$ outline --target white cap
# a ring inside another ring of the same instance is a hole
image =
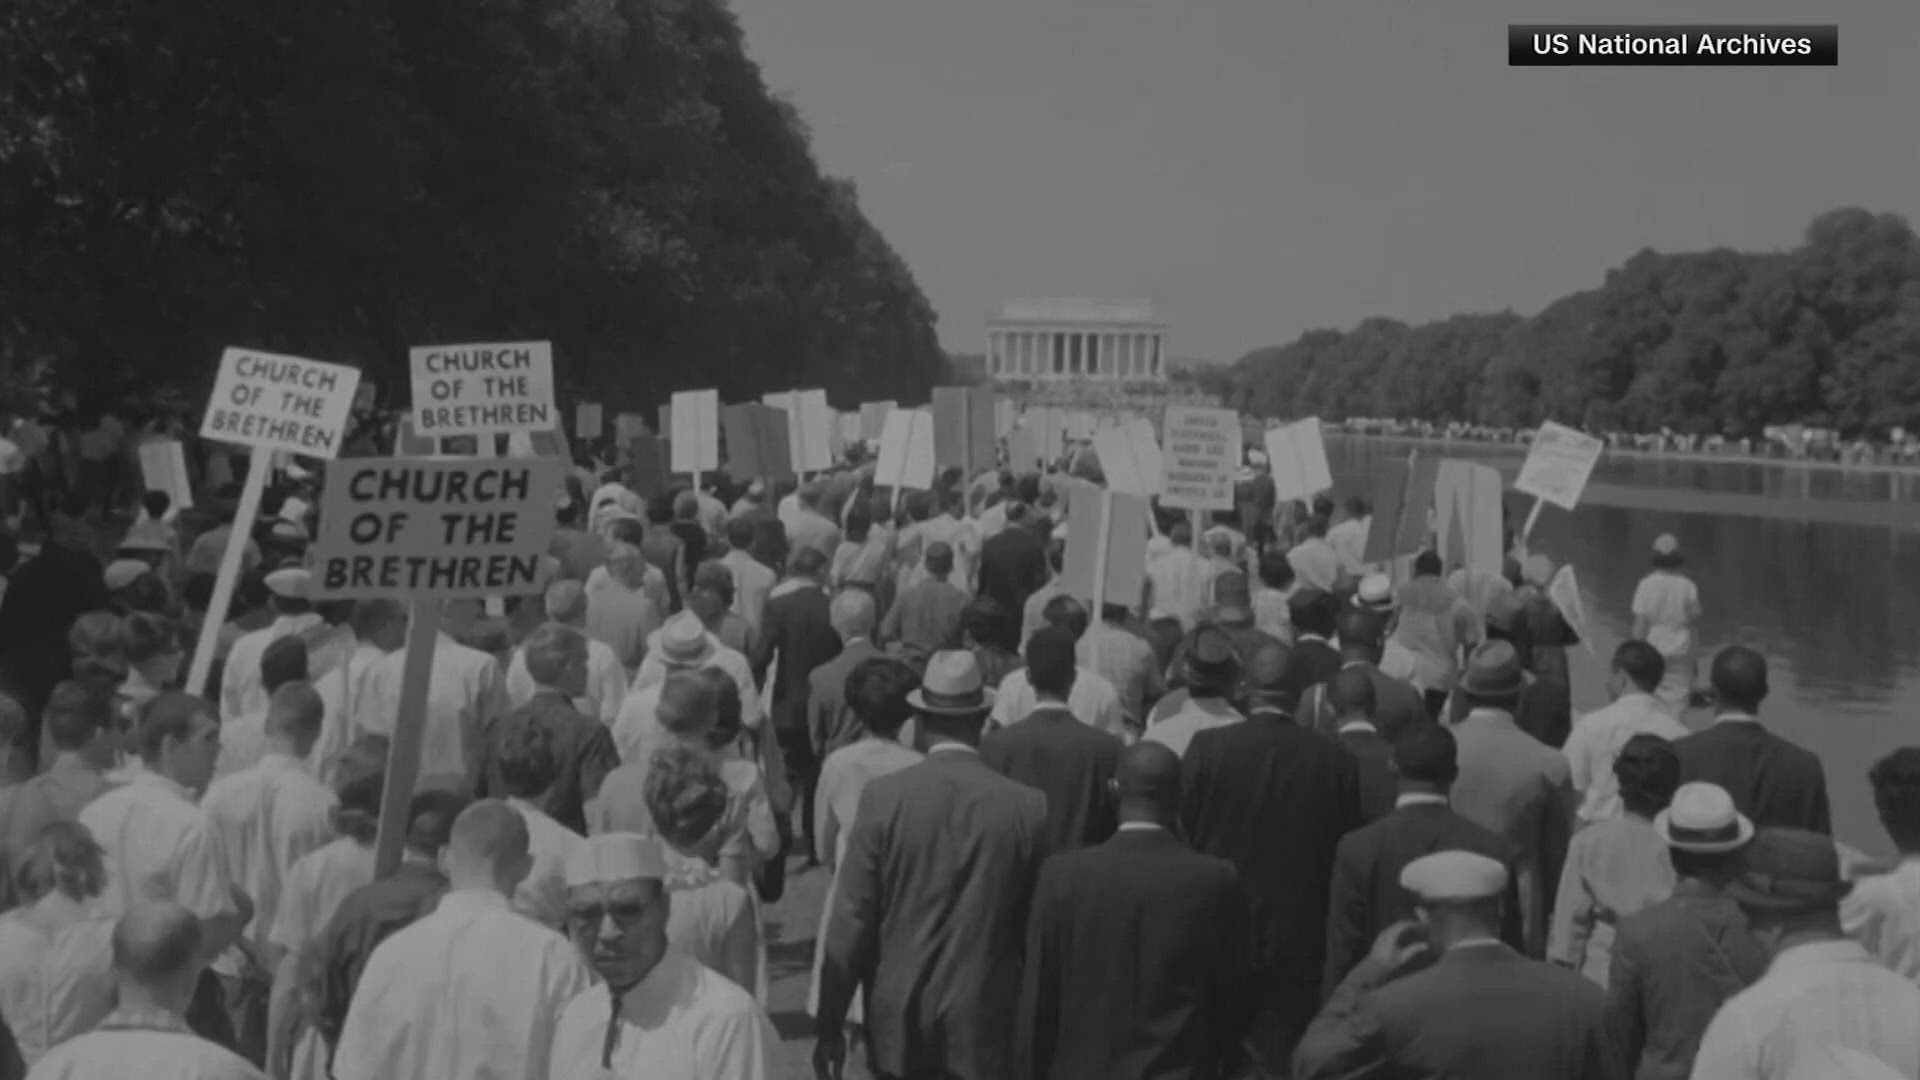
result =
[[[135,559],[119,559],[107,566],[104,573],[104,585],[111,592],[124,588],[152,570],[148,563]]]
[[[1399,884],[1424,901],[1438,902],[1482,900],[1499,895],[1507,887],[1508,871],[1498,860],[1463,850],[1447,850],[1422,857],[1407,864],[1400,874]]]
[[[570,846],[566,861],[566,881],[569,886],[604,884],[641,880],[663,880],[666,875],[665,859],[658,841],[636,833],[620,832],[594,835]]]
[[[264,582],[269,591],[278,596],[289,599],[304,599],[308,597],[311,580],[311,573],[303,567],[294,566],[281,568],[266,575]]]

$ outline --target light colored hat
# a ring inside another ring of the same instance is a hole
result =
[[[264,580],[267,589],[277,596],[289,599],[308,599],[311,582],[311,573],[303,567],[293,566],[279,569],[267,574]]]
[[[565,866],[566,882],[569,886],[608,884],[638,880],[663,880],[666,875],[666,865],[659,841],[630,831],[595,835],[572,844],[568,848]]]
[[[105,587],[111,592],[123,589],[142,576],[150,572],[151,568],[148,563],[135,559],[119,559],[107,566],[103,575]]]
[[[1730,794],[1720,786],[1704,782],[1693,782],[1678,787],[1667,808],[1658,813],[1654,820],[1654,830],[1669,847],[1700,854],[1719,854],[1738,850],[1751,842],[1755,832],[1754,824],[1738,811]]]
[[[1557,569],[1551,558],[1543,554],[1532,554],[1525,560],[1522,570],[1523,580],[1539,586],[1546,586],[1551,582]]]
[[[1653,542],[1652,550],[1655,555],[1669,556],[1678,553],[1681,548],[1675,535],[1669,534],[1662,534]]]
[[[1383,612],[1390,611],[1396,606],[1397,602],[1394,596],[1392,580],[1387,574],[1375,573],[1363,577],[1359,584],[1353,600],[1356,606]]]
[[[717,652],[715,644],[697,615],[690,611],[683,611],[670,618],[661,631],[660,650],[664,660],[671,665],[685,667],[698,667],[710,661]]]
[[[1455,902],[1487,899],[1501,894],[1508,884],[1508,870],[1499,860],[1463,850],[1447,850],[1425,856],[1408,863],[1400,873],[1399,884],[1425,902]]]
[[[993,708],[994,692],[984,686],[984,677],[973,654],[964,650],[948,650],[936,653],[928,662],[921,686],[908,694],[908,704],[922,713],[949,716],[983,715]]]

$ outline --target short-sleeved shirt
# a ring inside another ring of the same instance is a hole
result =
[[[333,793],[308,774],[304,762],[270,752],[254,767],[213,782],[200,804],[216,825],[232,879],[252,899],[256,912],[244,939],[257,950],[267,942],[282,894],[282,881],[300,859],[333,841],[331,811],[338,803]],[[215,970],[227,975],[239,975],[238,958],[230,953],[215,963]]]
[[[175,902],[203,920],[237,913],[224,846],[211,813],[196,804],[187,790],[156,771],[143,770],[133,774],[125,785],[109,790],[78,815],[103,849],[107,883],[99,901],[102,911],[115,917],[125,914],[135,900],[157,899]]]
[[[1125,712],[1119,692],[1109,680],[1095,672],[1076,665],[1076,677],[1068,697],[1067,708],[1082,723],[1118,737],[1124,737],[1126,731]],[[1040,705],[1037,693],[1032,689],[1027,670],[1021,669],[1009,673],[999,685],[987,727],[1007,727],[1022,720]]]
[[[291,955],[317,940],[346,898],[375,880],[376,852],[374,846],[344,836],[302,857],[285,875],[276,908],[270,915],[266,940]]]
[[[1636,617],[1649,620],[1647,641],[1666,657],[1685,653],[1693,644],[1692,624],[1699,614],[1698,589],[1689,578],[1666,570],[1655,570],[1639,582],[1630,608]]]

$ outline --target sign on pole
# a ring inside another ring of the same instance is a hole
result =
[[[931,490],[936,469],[934,447],[934,426],[930,412],[922,410],[894,410],[889,413],[880,440],[880,448],[873,485],[893,488],[897,495],[903,489]]]
[[[1068,530],[1063,571],[1063,587],[1068,594],[1089,604],[1091,612],[1097,616],[1101,604],[1111,602],[1133,607],[1139,602],[1145,579],[1146,552],[1150,530],[1151,509],[1147,498],[1088,485],[1083,489],[1076,487],[1067,507]]]
[[[884,432],[888,415],[896,410],[896,402],[888,401],[862,403],[859,409],[861,439],[871,440],[880,438]]]
[[[789,414],[783,409],[755,403],[729,405],[722,411],[726,437],[726,471],[737,482],[746,483],[758,478],[778,480],[794,473],[789,461],[790,441],[788,433]]]
[[[960,467],[968,479],[997,463],[998,438],[996,424],[998,401],[992,393],[977,389],[947,386],[934,388],[932,395],[936,466],[941,469]]]
[[[190,509],[194,506],[192,488],[185,461],[182,444],[176,439],[150,439],[139,444],[138,452],[145,488],[167,492],[174,506],[183,509]]]
[[[505,343],[426,346],[410,349],[414,418],[420,433],[431,436],[496,434],[517,431],[554,430],[560,425],[555,406],[551,347],[548,342]]]
[[[1334,487],[1325,451],[1320,421],[1315,417],[1265,431],[1264,440],[1277,499],[1284,501],[1309,498]]]
[[[1439,543],[1439,553],[1447,567],[1463,567],[1480,572],[1499,574],[1504,564],[1502,482],[1498,472],[1489,466],[1454,460],[1439,461],[1434,494],[1434,531]]]
[[[1093,435],[1093,446],[1108,487],[1115,492],[1140,496],[1153,496],[1159,493],[1163,471],[1162,456],[1149,426],[1136,421],[1121,425],[1102,426]]]
[[[1234,485],[1242,455],[1242,431],[1237,413],[1228,409],[1169,406],[1166,411],[1162,506],[1192,510],[1231,510],[1234,506]]]
[[[834,459],[833,443],[833,429],[836,419],[828,404],[825,391],[821,389],[791,391],[763,396],[763,403],[786,413],[789,456],[794,471],[802,473],[820,471],[831,467]]]
[[[603,409],[599,403],[581,402],[576,407],[576,437],[589,441],[601,438],[603,431]]]
[[[1548,421],[1540,426],[1514,486],[1516,490],[1571,512],[1576,508],[1592,472],[1604,449],[1604,443],[1599,439],[1567,426]]]
[[[358,369],[329,363],[229,347],[224,354],[200,432],[202,438],[250,446],[248,469],[225,550],[185,684],[188,693],[204,693],[251,532],[270,475],[275,454],[284,451],[325,459],[336,458],[352,411],[360,376]]]
[[[693,475],[697,488],[701,475],[720,468],[719,439],[720,409],[717,389],[675,392],[668,407],[670,411],[664,419],[668,421],[671,440],[671,463],[673,472]]]

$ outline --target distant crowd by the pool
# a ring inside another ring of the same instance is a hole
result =
[[[1587,432],[1605,441],[1609,448],[1649,453],[1768,459],[1868,466],[1920,466],[1920,438],[1897,427],[1884,440],[1842,439],[1836,431],[1796,425],[1767,427],[1759,438],[1662,431],[1649,433],[1591,430]],[[1378,436],[1528,445],[1538,428],[1511,428],[1462,423],[1365,418],[1326,422],[1329,429]]]

